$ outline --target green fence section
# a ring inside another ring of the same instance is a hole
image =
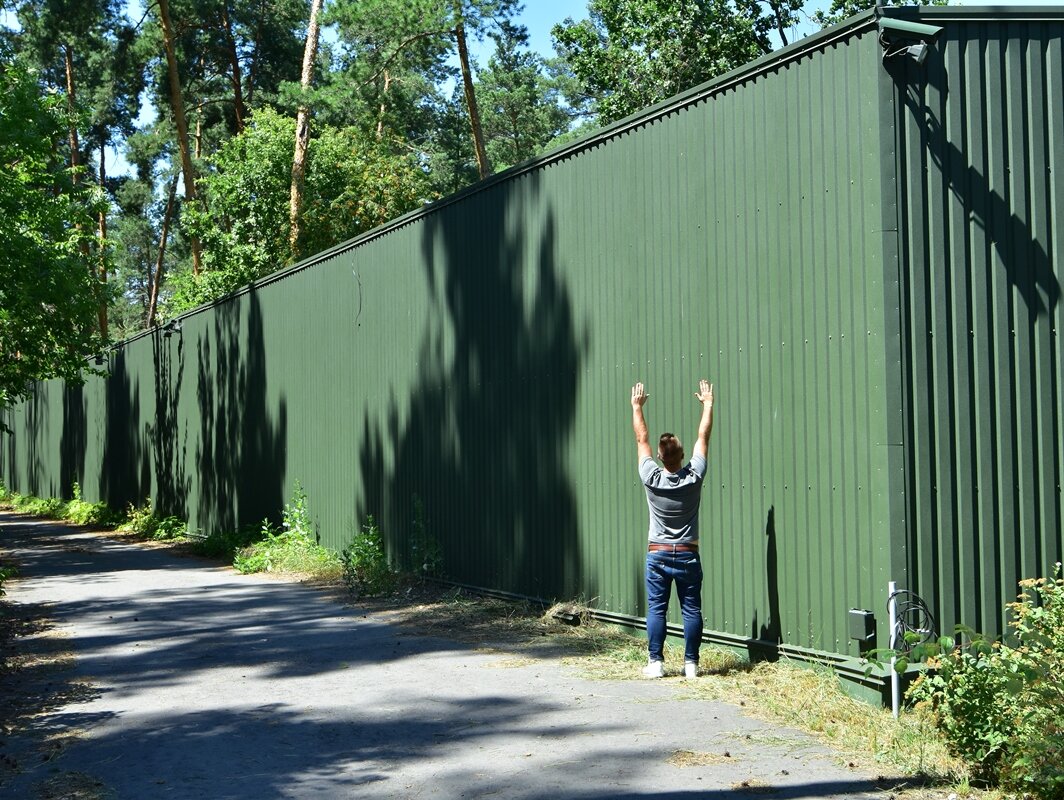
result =
[[[1064,51],[1064,9],[1044,9],[924,9],[923,20],[943,27],[936,55],[921,71],[913,65],[895,73],[902,232],[903,313],[907,418],[907,567],[910,585],[926,598],[948,632],[957,620],[979,629],[1005,632],[1005,604],[1016,597],[1018,579],[1048,575],[1064,553],[1061,482],[1064,474],[1064,356],[1059,338],[1062,318],[1059,266],[1064,260]]]
[[[790,651],[857,652],[848,638],[847,609],[875,609],[884,645],[887,581],[930,594],[946,627],[962,615],[993,631],[1017,575],[1044,565],[1060,548],[1060,351],[1057,343],[1060,192],[1038,169],[1059,165],[1061,132],[1060,37],[1051,23],[1029,21],[1024,34],[970,12],[939,19],[946,31],[924,71],[883,63],[875,15],[866,14],[540,160],[510,171],[182,319],[180,330],[137,337],[109,354],[110,378],[90,377],[81,389],[50,383],[6,416],[15,433],[2,441],[0,474],[10,488],[60,494],[78,479],[85,497],[118,505],[149,496],[205,531],[275,518],[297,479],[305,488],[324,543],[340,549],[369,513],[376,516],[396,562],[409,560],[416,504],[423,509],[425,530],[441,542],[445,572],[461,583],[544,598],[581,596],[615,616],[642,617],[646,511],[630,428],[629,387],[638,379],[648,384],[651,433],[672,430],[691,443],[700,411],[692,395],[701,376],[716,382],[719,404],[702,507],[705,621],[720,642],[783,641]],[[1016,36],[1043,56],[1040,85],[1030,73],[976,58]],[[1001,88],[993,76],[1016,77],[1025,99],[1005,93],[1003,131],[985,128]],[[987,160],[1010,184],[982,178]],[[1023,159],[1029,180],[1021,185],[1011,167]]]

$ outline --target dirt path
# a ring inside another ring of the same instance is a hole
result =
[[[45,666],[35,673],[32,656],[6,696],[36,698],[43,712],[29,719],[10,714],[0,748],[0,798],[255,798],[688,798],[888,798],[871,778],[840,766],[828,751],[805,736],[749,719],[727,704],[678,699],[681,680],[612,682],[581,680],[555,658],[514,658],[497,650],[414,634],[358,607],[347,607],[308,587],[233,572],[206,562],[0,511],[0,547],[21,564],[21,577],[8,584],[11,611],[24,620],[43,607],[55,626],[21,641],[21,659],[37,653]],[[679,750],[697,754],[677,761]]]

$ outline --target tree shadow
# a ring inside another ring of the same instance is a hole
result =
[[[568,454],[580,386],[581,366],[588,349],[588,332],[580,327],[557,259],[553,211],[537,204],[539,175],[533,174],[490,188],[431,214],[422,221],[422,258],[430,299],[426,330],[417,355],[419,379],[406,396],[392,397],[382,420],[364,418],[360,460],[362,488],[359,518],[376,514],[391,549],[401,562],[410,560],[414,497],[422,503],[426,530],[438,532],[446,575],[463,584],[507,589],[534,598],[570,597],[589,590],[580,548],[578,511]],[[512,200],[526,209],[519,223],[507,212]],[[542,224],[527,221],[541,212]]]
[[[275,411],[267,407],[267,377],[262,314],[258,297],[252,292],[216,306],[213,310],[213,336],[203,333],[197,340],[197,393],[200,433],[196,459],[200,494],[195,524],[203,531],[230,531],[260,522],[265,518],[278,519],[283,505],[286,462],[287,408],[283,396]],[[176,499],[181,483],[172,487]],[[179,368],[183,369],[183,356],[179,357]]]
[[[129,504],[142,502],[150,489],[141,466],[142,460],[147,454],[141,424],[141,414],[139,394],[139,380],[131,384],[124,349],[119,348],[112,353],[109,376],[105,383],[105,426],[100,479],[100,497],[112,509],[125,509]]]
[[[154,370],[155,413],[153,422],[148,429],[148,437],[151,444],[155,475],[155,488],[154,507],[160,515],[174,515],[183,519],[187,518],[187,498],[191,488],[191,477],[186,474],[187,442],[188,436],[187,429],[182,440],[178,409],[184,377],[185,350],[183,337],[168,336],[157,328],[151,333]]]
[[[985,240],[994,250],[1009,282],[1024,300],[1032,323],[1040,316],[1053,312],[1061,299],[1061,286],[1044,242],[1034,230],[1031,221],[1018,216],[1014,209],[1024,207],[1025,200],[1007,197],[995,189],[987,175],[972,163],[972,153],[957,146],[918,88],[924,86],[924,81],[908,83],[903,95],[908,113],[922,124],[924,152],[937,168],[949,189],[963,206],[972,223],[983,230]],[[933,67],[928,70],[926,84],[936,88],[944,98],[948,90],[945,69]]]
[[[42,385],[36,384],[25,403],[26,425],[26,470],[25,479],[26,493],[40,496],[44,491],[41,475],[43,470],[39,445],[46,422],[48,410],[48,393]],[[17,463],[14,451],[12,457],[12,468],[17,475]],[[15,437],[11,436],[13,446]],[[17,485],[23,485],[20,480]],[[16,451],[14,445],[11,450]]]
[[[83,483],[85,466],[87,417],[83,385],[66,383],[64,387],[63,396],[63,425],[60,443],[60,479],[62,488],[69,489],[74,482]]]

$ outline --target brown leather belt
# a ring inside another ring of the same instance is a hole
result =
[[[657,552],[661,551],[672,552],[698,552],[698,546],[695,544],[685,544],[681,543],[677,544],[648,543],[648,552]]]

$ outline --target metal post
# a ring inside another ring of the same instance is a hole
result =
[[[890,581],[888,585],[888,613],[890,630],[889,647],[894,651],[897,647],[897,614],[896,591],[896,582]],[[895,668],[896,656],[892,655],[890,661],[891,685],[892,712],[895,719],[899,718],[900,704],[900,677]]]

